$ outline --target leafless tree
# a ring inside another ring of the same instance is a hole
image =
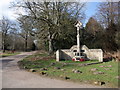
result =
[[[84,3],[72,2],[22,2],[22,4],[18,3],[14,4],[13,7],[20,7],[18,8],[22,7],[25,11],[26,10],[28,18],[30,18],[34,20],[33,23],[34,28],[36,28],[40,33],[38,34],[40,39],[41,38],[46,37],[49,43],[49,53],[52,53],[53,51],[53,40],[56,36],[61,34],[61,26],[64,25],[63,20],[65,20],[65,18],[73,19],[74,17],[74,20],[80,19],[78,20],[83,20],[85,15],[83,15],[84,13],[83,8],[85,5]]]
[[[107,1],[109,2],[104,2],[100,3],[99,8],[98,6],[98,10],[96,18],[104,27],[108,27],[111,23],[118,23],[118,12],[119,14],[118,9],[118,2],[111,2]]]
[[[6,41],[8,32],[9,32],[11,25],[10,21],[6,18],[4,16],[1,21],[0,19],[0,24],[2,36],[2,49],[4,53],[6,48],[6,44],[7,42]]]
[[[23,17],[20,17],[16,20],[19,22],[20,30],[19,35],[24,39],[24,43],[25,47],[24,46],[25,50],[26,51],[27,51],[28,45],[28,39],[30,35],[30,32],[32,29],[31,25],[33,24],[31,22],[28,17],[27,19],[26,16],[21,16]]]

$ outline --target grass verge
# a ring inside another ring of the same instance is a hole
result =
[[[48,76],[54,78],[60,79],[67,80],[75,82],[83,82],[92,84],[101,85],[109,87],[118,87],[118,62],[112,62],[114,61],[107,62],[96,64],[84,66],[85,65],[84,64],[96,62],[98,61],[88,61],[82,62],[66,61],[56,62],[55,59],[51,58],[46,54],[37,54],[29,56],[21,61],[18,62],[20,68],[25,69],[29,71],[35,72],[41,75]],[[83,66],[81,66],[82,64]],[[48,57],[50,58],[47,58]]]
[[[6,57],[16,55],[20,53],[21,52],[13,52],[15,53],[9,52],[4,52],[6,53],[2,53],[1,52],[0,57]]]

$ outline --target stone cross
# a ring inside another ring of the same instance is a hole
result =
[[[80,32],[79,34],[80,30],[80,27],[81,29],[82,23],[79,21],[76,22],[78,23],[74,26],[77,27],[77,52],[80,53]]]
[[[36,46],[37,44],[37,40],[35,40],[33,41]]]

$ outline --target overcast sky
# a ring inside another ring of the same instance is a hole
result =
[[[3,15],[4,15],[12,19],[14,19],[10,16],[14,15],[12,11],[8,9],[10,8],[8,8],[10,4],[10,1],[14,1],[12,0],[1,0],[0,5],[0,17],[1,19]]]

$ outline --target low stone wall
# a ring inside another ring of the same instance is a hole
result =
[[[71,51],[69,49],[65,49],[63,50],[57,50],[56,53],[56,61],[65,60],[72,60],[73,55]]]
[[[102,49],[89,49],[84,45],[83,44],[82,50],[86,51],[84,52],[87,56],[88,59],[92,59],[99,60],[99,62],[103,62],[103,53]]]
[[[84,50],[84,54],[86,55],[88,59],[99,60],[99,62],[103,62],[103,51],[100,49],[91,49],[87,48],[84,44],[81,49]],[[76,50],[77,48],[77,47],[75,44],[72,48],[71,46],[71,49],[67,49],[57,50],[56,53],[56,61],[59,61],[63,59],[66,60],[72,60],[72,56],[73,58],[75,56],[73,50]]]
[[[91,59],[99,60],[99,62],[102,62],[103,60],[103,53],[101,49],[89,49],[89,52],[88,57]]]

